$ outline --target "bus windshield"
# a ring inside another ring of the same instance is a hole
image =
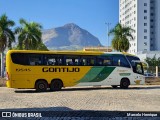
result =
[[[134,74],[135,73],[142,74],[143,76],[144,72],[143,67],[141,62],[136,62],[141,60],[138,58],[138,57],[126,55],[126,56],[130,63],[133,69]]]

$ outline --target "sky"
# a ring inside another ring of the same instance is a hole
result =
[[[0,16],[5,13],[8,17],[10,19],[14,21],[15,21],[16,25],[15,27],[19,26],[19,18],[23,18],[29,22],[33,22],[32,21],[40,23],[43,27],[43,29],[49,29],[62,26],[69,23],[74,23],[78,25],[80,27],[86,30],[98,38],[102,44],[102,45],[106,46],[110,45],[112,37],[110,37],[108,42],[108,27],[106,23],[112,23],[109,27],[109,29],[113,28],[118,22],[119,8],[118,0],[0,0]]]

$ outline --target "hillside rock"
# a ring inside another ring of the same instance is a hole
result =
[[[52,29],[44,30],[42,35],[42,39],[45,45],[50,49],[79,49],[88,46],[96,46],[101,45],[100,40],[99,42],[98,38],[97,38],[87,31],[81,28],[77,25],[73,23],[69,23],[71,24],[67,24],[61,27],[54,28]]]

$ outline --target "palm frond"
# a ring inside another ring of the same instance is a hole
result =
[[[17,33],[18,31],[20,35],[21,33],[21,37],[18,38],[21,39],[21,42],[19,46],[24,46],[24,49],[36,49],[37,45],[41,42],[41,38],[42,34],[41,30],[42,26],[39,24],[34,22],[30,22],[30,23],[23,19],[20,19],[20,22],[22,26],[21,29],[17,29]]]
[[[0,16],[0,44],[2,49],[0,50],[6,50],[4,49],[8,46],[9,48],[13,47],[11,45],[13,44],[11,43],[15,41],[15,37],[14,34],[10,28],[11,27],[15,25],[14,21],[7,19],[9,18],[5,15],[7,14],[2,14],[4,15]]]

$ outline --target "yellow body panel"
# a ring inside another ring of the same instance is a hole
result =
[[[61,79],[63,83],[64,87],[74,86],[74,85],[78,84],[78,81],[93,67],[91,66],[30,66],[24,65],[14,64],[11,59],[11,53],[32,53],[51,54],[66,54],[73,55],[71,54],[78,55],[100,55],[103,53],[101,52],[87,52],[79,51],[75,52],[69,51],[39,51],[21,50],[22,51],[16,50],[9,50],[6,56],[6,69],[9,76],[9,78],[7,81],[7,87],[14,88],[35,88],[35,84],[36,80],[40,79],[44,79],[45,80],[50,84],[53,79]],[[64,67],[65,71],[63,72],[43,72],[43,68],[46,68],[45,70],[47,70],[47,68],[58,68],[63,69]],[[71,70],[74,68],[79,68],[80,71],[78,72],[67,72],[67,70],[66,69]]]
[[[83,67],[79,66],[78,67],[70,66],[46,66],[37,66],[31,67],[33,66],[24,66],[18,65],[20,66],[14,65],[13,64],[11,78],[11,83],[13,88],[34,88],[35,82],[35,81],[39,79],[43,79],[47,80],[48,84],[50,84],[52,79],[61,79],[63,83],[64,87],[72,86],[76,85],[79,80],[92,68],[88,66]],[[43,72],[42,69],[44,68],[65,68],[71,70],[74,68],[79,68],[80,71],[78,72],[66,72],[68,71],[62,72]],[[20,71],[15,71],[19,69]],[[24,70],[25,71],[22,71],[20,70]]]

